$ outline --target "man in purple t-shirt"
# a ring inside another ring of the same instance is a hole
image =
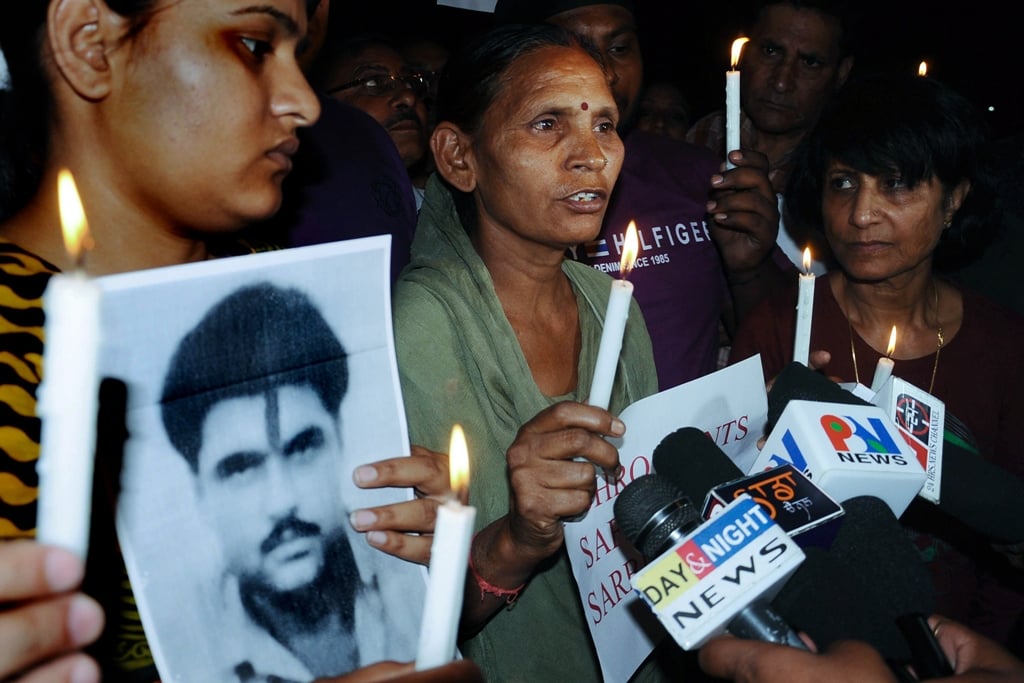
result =
[[[628,128],[638,104],[643,71],[632,1],[594,2],[587,0],[499,0],[495,12],[498,22],[548,21],[562,26],[588,40],[602,52],[613,94],[620,109],[620,132],[625,144],[624,164],[598,239],[577,248],[577,258],[615,276],[628,223],[635,219],[640,237],[640,253],[630,279],[651,335],[660,386],[662,391],[715,370],[721,320],[730,328],[783,273],[770,258],[778,229],[778,209],[767,174],[767,160],[758,153],[733,154],[734,170],[720,173],[718,160],[707,149]]]

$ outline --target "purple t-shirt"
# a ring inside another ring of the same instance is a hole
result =
[[[377,121],[361,110],[328,97],[321,97],[322,115],[315,125],[299,132],[301,143],[293,170],[284,183],[284,205],[274,218],[270,229],[282,237],[286,246],[301,246],[385,234],[392,235],[392,281],[409,261],[411,240],[417,217],[411,181],[394,144],[387,132]]]
[[[636,220],[640,251],[630,278],[652,340],[661,391],[714,371],[722,306],[728,294],[717,249],[711,238],[705,208],[710,189],[710,179],[720,166],[711,150],[665,137],[634,130],[625,135],[625,160],[598,240],[578,246],[576,258],[617,278],[625,233],[630,220]]]

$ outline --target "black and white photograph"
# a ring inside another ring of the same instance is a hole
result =
[[[352,472],[359,464],[410,453],[393,346],[389,300],[389,238],[364,239],[103,278],[105,329],[117,331],[103,350],[103,375],[125,381],[128,395],[126,446],[117,515],[118,535],[154,657],[163,681],[309,681],[387,659],[409,661],[415,656],[425,585],[425,569],[374,550],[348,523],[351,510],[403,500],[408,490],[361,490],[352,483]]]

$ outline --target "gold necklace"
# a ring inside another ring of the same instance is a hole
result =
[[[931,395],[934,384],[941,351],[944,344],[944,339],[942,327],[939,321],[939,298],[937,285],[933,282],[935,316],[937,329],[937,343],[929,387],[927,392]],[[855,349],[853,330],[849,315],[847,315],[851,355],[856,383],[860,384],[859,374]]]

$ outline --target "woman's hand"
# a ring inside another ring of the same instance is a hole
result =
[[[562,402],[543,410],[521,427],[506,455],[509,479],[512,491],[508,527],[511,539],[526,556],[540,561],[558,550],[564,540],[562,520],[578,516],[589,509],[596,487],[595,466],[614,475],[619,467],[618,450],[603,437],[619,437],[625,432],[625,424],[606,410],[574,402]]]
[[[625,433],[625,424],[606,410],[574,402],[562,402],[543,410],[521,427],[506,456],[511,491],[509,512],[480,531],[475,537],[470,551],[474,567],[470,573],[460,632],[462,639],[474,635],[492,615],[510,602],[527,583],[540,563],[558,551],[564,543],[563,520],[578,516],[589,509],[596,487],[596,467],[616,475],[620,466],[617,449],[603,437],[619,437]]]
[[[0,678],[5,679],[17,673],[33,681],[74,681],[81,683],[100,680],[100,671],[95,661],[76,651],[95,641],[103,630],[104,616],[99,604],[83,594],[72,592],[82,581],[84,567],[77,557],[65,550],[46,546],[30,541],[0,542],[0,669]]]
[[[417,499],[383,506],[352,511],[349,521],[357,531],[366,532],[368,543],[385,552],[409,561],[425,565],[429,564],[437,507],[440,501],[451,493],[448,456],[413,445],[410,456],[388,459],[357,467],[353,474],[354,481],[360,488],[413,487]]]

